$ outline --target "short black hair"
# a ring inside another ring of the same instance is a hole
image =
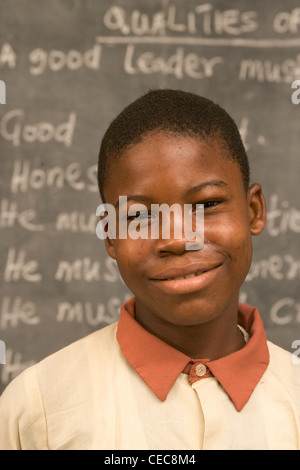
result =
[[[105,203],[104,188],[107,178],[110,165],[120,157],[125,150],[141,141],[149,132],[162,132],[168,134],[190,136],[204,140],[219,139],[225,144],[224,157],[236,160],[240,168],[245,190],[248,191],[250,175],[248,158],[238,129],[233,119],[224,109],[207,98],[185,91],[169,89],[156,89],[148,92],[130,104],[112,121],[104,135],[101,143],[98,161],[98,183],[101,199]]]

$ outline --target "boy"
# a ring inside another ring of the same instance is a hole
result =
[[[1,399],[0,410],[0,448],[9,449],[235,449],[300,449],[300,373],[298,365],[293,364],[291,354],[267,341],[257,308],[238,304],[239,290],[249,270],[252,254],[251,237],[261,234],[265,224],[266,214],[264,198],[260,184],[249,185],[249,170],[247,157],[236,125],[224,110],[207,99],[186,92],[171,90],[156,90],[148,93],[127,107],[110,125],[102,141],[99,157],[99,187],[102,200],[115,207],[118,215],[120,196],[127,196],[127,215],[134,204],[142,204],[148,209],[138,221],[149,229],[155,216],[151,211],[152,204],[178,204],[196,209],[200,205],[204,205],[204,243],[196,249],[187,249],[188,236],[175,237],[173,218],[169,238],[106,237],[105,242],[108,254],[116,260],[123,279],[134,295],[121,309],[119,321],[78,341],[23,372],[8,386]],[[135,218],[131,213],[127,220],[128,226]]]

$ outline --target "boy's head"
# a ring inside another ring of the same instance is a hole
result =
[[[142,324],[148,323],[149,330],[154,331],[168,324],[190,326],[214,320],[222,314],[225,322],[229,315],[236,315],[239,290],[249,270],[252,256],[252,236],[261,233],[265,224],[265,205],[260,184],[254,184],[249,187],[249,170],[247,157],[237,127],[225,111],[210,101],[192,94],[173,90],[159,90],[150,92],[129,106],[112,122],[103,139],[99,157],[99,184],[102,200],[116,207],[117,222],[122,212],[118,205],[120,196],[127,196],[126,222],[129,226],[133,219],[127,215],[131,206],[140,203],[148,208],[140,223],[149,228],[155,216],[151,211],[152,204],[173,206],[173,204],[196,207],[200,204],[204,205],[204,243],[200,250],[186,251],[187,238],[176,238],[171,226],[171,236],[167,239],[118,238],[105,240],[107,253],[116,260],[121,274],[126,284],[136,297],[136,313]]]
[[[191,93],[178,90],[163,89],[150,91],[126,107],[109,126],[103,138],[99,154],[98,169],[98,181],[101,198],[105,202],[105,185],[107,181],[111,164],[117,160],[127,148],[141,141],[147,133],[161,132],[167,134],[195,137],[205,141],[218,140],[224,151],[224,157],[235,159],[240,168],[245,189],[247,190],[249,185],[249,166],[246,152],[236,124],[226,111],[208,99]]]

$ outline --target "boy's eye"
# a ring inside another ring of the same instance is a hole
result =
[[[135,220],[140,220],[153,219],[155,216],[154,212],[153,214],[150,210],[148,211],[142,211],[144,212],[137,211],[135,214],[131,215],[127,215],[127,219],[128,221]],[[202,202],[201,204],[197,203],[198,204],[193,205],[193,210],[196,211],[200,206],[204,206],[204,209],[209,209],[215,207],[222,202],[219,200],[210,200],[208,201]]]
[[[213,201],[207,201],[202,204],[204,204],[204,208],[211,208],[217,206],[220,202],[221,201],[216,201],[217,200]]]
[[[221,203],[221,201],[219,200],[209,200],[207,201],[195,204],[193,207],[193,210],[196,211],[197,211],[197,206],[201,206],[200,205],[204,206],[204,209],[208,209],[216,207],[217,205]]]
[[[146,212],[141,212],[137,211],[136,214],[129,216],[131,215],[127,215],[127,220],[129,221],[138,219],[139,220],[144,220],[148,218],[151,218],[151,212],[145,211]]]

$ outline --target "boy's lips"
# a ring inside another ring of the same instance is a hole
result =
[[[151,277],[152,280],[172,280],[176,279],[181,278],[196,276],[216,268],[223,263],[219,262],[215,262],[211,262],[193,263],[187,265],[181,266],[171,267],[159,272]]]
[[[155,282],[158,287],[169,293],[190,293],[199,290],[204,287],[212,281],[213,281],[222,263],[216,263],[212,264],[206,264],[190,265],[183,267],[166,270],[152,277],[151,280]]]

